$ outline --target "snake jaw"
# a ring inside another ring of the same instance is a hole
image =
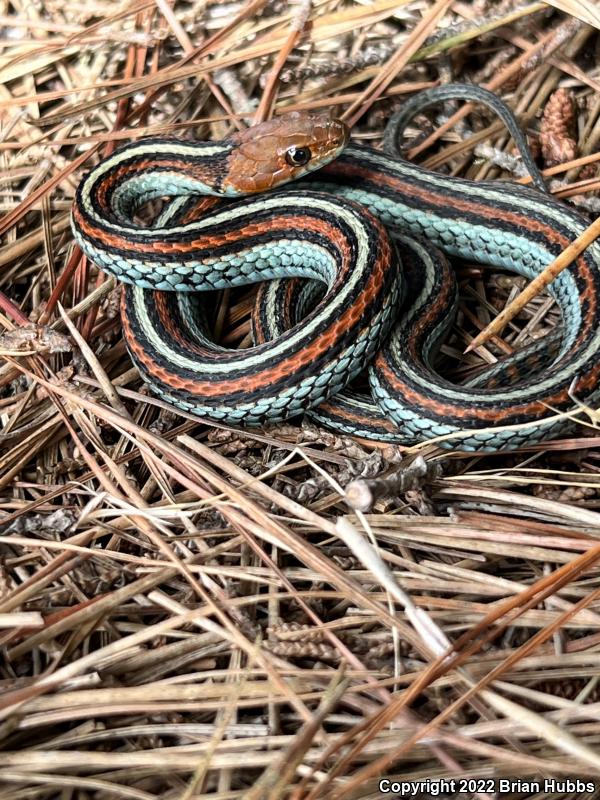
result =
[[[335,159],[343,150],[349,139],[349,130],[342,121],[315,114],[292,112],[252,127],[233,135],[229,140],[233,146],[228,162],[228,171],[220,186],[225,194],[250,194],[269,190],[303,176]],[[300,149],[308,150],[310,157],[305,164],[291,164],[287,154]]]

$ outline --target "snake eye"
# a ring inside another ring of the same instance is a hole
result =
[[[309,162],[311,158],[311,150],[307,147],[301,147],[291,146],[286,152],[285,158],[287,163],[291,166],[303,166]]]

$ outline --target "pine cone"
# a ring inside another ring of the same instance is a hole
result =
[[[575,106],[573,97],[568,90],[561,88],[551,95],[545,107],[542,120],[540,134],[540,141],[545,164],[549,167],[575,159],[577,154],[577,142],[575,138]]]

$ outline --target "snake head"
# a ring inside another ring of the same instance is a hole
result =
[[[349,131],[343,122],[318,114],[291,112],[234,134],[228,140],[233,146],[228,158],[228,171],[221,183],[221,191],[228,195],[248,194],[268,190],[304,175],[328,163],[337,157],[348,141]]]

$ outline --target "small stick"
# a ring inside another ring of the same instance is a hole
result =
[[[2,292],[0,292],[0,311],[5,313],[11,318],[13,322],[21,326],[25,326],[29,324],[30,320],[28,318],[15,303],[11,300]]]
[[[371,510],[377,499],[398,497],[398,495],[437,478],[442,474],[443,466],[439,461],[433,462],[426,462],[420,454],[409,466],[402,468],[387,478],[365,479],[354,480],[345,488],[345,500],[352,509],[366,513]]]
[[[473,350],[487,342],[495,335],[523,309],[525,305],[542,291],[594,241],[600,236],[600,218],[598,218],[531,282],[525,288],[491,323],[473,339],[466,349],[465,353]]]
[[[275,96],[280,74],[285,65],[287,59],[306,27],[311,11],[311,0],[302,0],[290,24],[290,32],[282,46],[276,58],[267,80],[259,105],[254,117],[253,123],[257,124],[269,118]]]

